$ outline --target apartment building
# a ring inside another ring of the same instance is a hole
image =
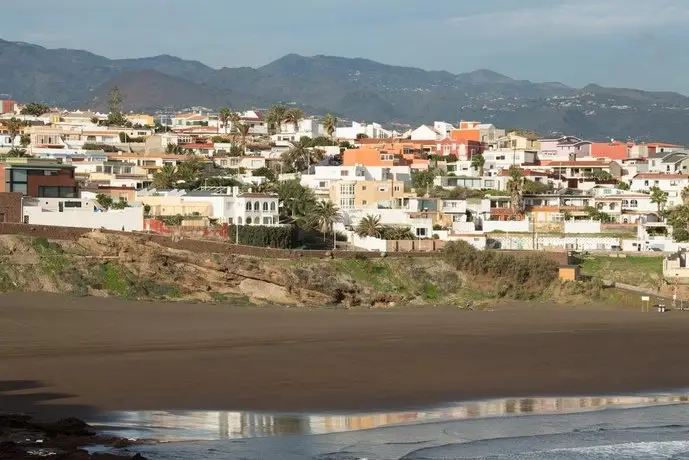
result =
[[[405,200],[416,195],[405,191],[405,186],[403,182],[397,182],[393,180],[385,181],[368,180],[354,181],[348,181],[341,180],[330,183],[330,188],[329,199],[341,209],[346,210],[369,208],[378,209],[394,209],[402,207]]]
[[[78,196],[78,185],[75,178],[75,166],[67,165],[53,161],[29,158],[12,158],[0,163],[0,177],[4,177],[4,192],[19,192],[28,197],[48,197],[73,198]]]

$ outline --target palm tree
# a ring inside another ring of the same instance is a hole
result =
[[[286,172],[294,171],[299,172],[304,171],[309,169],[310,165],[320,162],[323,158],[323,151],[316,148],[307,147],[301,142],[299,142],[290,149],[284,152],[283,153],[281,158]]]
[[[323,121],[323,125],[326,132],[332,141],[334,140],[333,137],[336,130],[336,126],[338,121],[337,118],[330,114],[327,114]]]
[[[295,132],[299,132],[299,122],[304,119],[305,116],[303,110],[296,108],[289,108],[286,113],[283,121],[293,124],[295,128]]]
[[[340,220],[341,214],[337,206],[331,201],[320,201],[315,204],[312,210],[314,223],[318,226],[323,234],[324,240],[327,231],[333,228],[334,223]]]
[[[383,228],[380,223],[381,219],[380,216],[375,216],[369,214],[360,220],[356,228],[356,232],[359,236],[364,237],[375,237],[377,238],[381,236]]]
[[[177,180],[177,167],[171,164],[167,164],[154,173],[153,178],[152,184],[154,188],[161,189],[169,189],[173,187]]]
[[[482,154],[478,154],[472,155],[471,160],[471,166],[479,172],[479,176],[483,176],[484,171],[485,159]]]
[[[510,179],[506,185],[507,190],[510,194],[511,199],[510,202],[510,207],[513,213],[520,215],[523,213],[523,194],[524,180],[520,169],[512,167],[510,170]]]
[[[668,193],[661,190],[658,186],[650,187],[651,196],[651,200],[650,198],[651,203],[657,203],[658,212],[661,213],[668,199]]]
[[[684,187],[681,192],[681,198],[684,205],[685,205],[689,204],[689,185],[688,185]]]
[[[235,132],[238,125],[241,121],[241,115],[237,112],[232,112],[229,116],[229,120],[231,125],[231,129],[234,133]]]
[[[269,124],[272,134],[277,134],[278,132],[282,133],[281,125],[285,120],[288,109],[284,106],[280,105],[276,105],[271,107],[266,117],[266,122]]]
[[[228,123],[233,112],[232,112],[230,108],[225,107],[220,109],[219,114],[219,120],[221,123],[223,127],[225,135],[227,132]]]
[[[10,140],[11,145],[14,145],[14,141],[21,131],[24,126],[25,126],[23,121],[13,117],[8,120],[4,120],[3,123],[7,130]]]
[[[246,153],[246,139],[250,134],[252,126],[246,123],[239,123],[233,126],[236,133],[240,136],[241,140],[241,144],[245,155]]]

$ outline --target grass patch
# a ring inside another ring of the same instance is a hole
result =
[[[581,264],[582,268],[582,273],[587,276],[643,287],[654,288],[660,283],[663,278],[662,270],[663,262],[663,257],[651,257],[629,256],[623,258],[587,255],[583,260]]]
[[[101,264],[95,274],[95,279],[93,284],[107,291],[112,294],[125,298],[131,298],[135,296],[135,290],[132,283],[129,279],[127,271],[113,263],[107,262]]]

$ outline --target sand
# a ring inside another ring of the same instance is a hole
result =
[[[438,309],[355,311],[252,309],[218,305],[136,302],[94,298],[74,298],[43,294],[0,295],[0,411],[25,413],[42,416],[87,416],[101,411],[196,409],[280,411],[305,411],[403,409],[492,397],[606,394],[689,388],[689,312],[656,313],[577,310],[530,311],[519,309],[489,312],[472,312]]]

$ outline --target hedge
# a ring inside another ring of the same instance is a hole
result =
[[[243,245],[262,247],[268,247],[282,249],[290,249],[296,247],[297,235],[297,230],[295,226],[272,227],[268,226],[240,225],[239,228],[239,243]],[[237,232],[236,225],[229,225],[229,242],[234,243]]]

